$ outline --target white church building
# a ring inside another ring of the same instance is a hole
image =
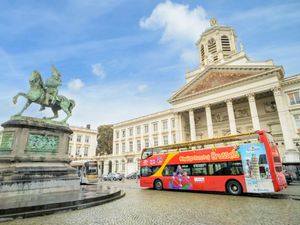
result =
[[[210,28],[203,33],[196,44],[199,54],[199,69],[185,73],[186,81],[179,90],[168,99],[171,109],[114,124],[113,147],[113,154],[99,157],[103,175],[109,172],[119,172],[128,174],[139,169],[139,162],[141,150],[146,147],[163,145],[216,137],[231,134],[241,133],[256,130],[263,129],[269,132],[274,136],[284,162],[294,171],[300,163],[299,155],[300,143],[300,74],[285,77],[285,72],[282,66],[274,65],[272,60],[262,61],[250,61],[242,46],[237,47],[237,36],[232,27],[218,25],[216,20],[212,18]]]

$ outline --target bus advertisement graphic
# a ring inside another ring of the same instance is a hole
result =
[[[252,143],[250,144],[244,144],[239,146],[239,153],[241,154],[242,162],[244,173],[247,192],[253,193],[274,192],[274,189],[270,172],[269,164],[267,158],[266,150],[264,144],[260,143]]]
[[[178,165],[176,170],[173,174],[171,181],[169,183],[169,187],[170,189],[185,190],[192,190],[192,182],[190,178],[191,177],[187,175],[187,172],[186,172],[182,169],[180,165]]]

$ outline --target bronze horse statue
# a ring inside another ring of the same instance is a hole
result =
[[[66,122],[72,114],[72,111],[75,105],[75,101],[67,98],[65,96],[59,95],[56,96],[50,95],[50,97],[48,92],[47,94],[47,89],[44,85],[42,78],[39,72],[37,71],[33,71],[30,77],[29,81],[30,85],[30,89],[28,93],[19,92],[17,95],[13,97],[13,103],[16,104],[19,96],[22,96],[27,99],[27,101],[25,105],[21,111],[14,116],[21,116],[24,111],[32,104],[30,103],[36,103],[40,105],[41,105],[41,109],[42,111],[45,107],[49,107],[51,108],[54,115],[53,117],[43,118],[51,120],[57,118],[58,118],[58,112],[59,110],[63,110],[67,115],[61,122],[66,123]],[[53,67],[54,72],[56,75],[59,74],[57,70]],[[52,101],[47,100],[47,98],[51,97]]]

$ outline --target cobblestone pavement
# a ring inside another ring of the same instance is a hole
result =
[[[146,189],[140,189],[138,185],[135,181],[127,181],[123,182],[103,182],[109,184],[123,188],[126,192],[126,196],[119,200],[95,207],[79,210],[66,212],[40,217],[25,219],[19,219],[2,223],[0,225],[37,225],[41,224],[58,225],[80,224],[89,225],[106,224],[110,225],[120,224],[137,225],[168,224],[172,225],[203,224],[231,224],[229,225],[238,224],[240,225],[245,224],[285,224],[298,225],[300,220],[300,201],[291,199],[283,199],[263,198],[244,196],[232,196],[224,194],[192,192],[158,191]]]

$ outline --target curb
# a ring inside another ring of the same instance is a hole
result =
[[[53,203],[49,204],[37,205],[26,207],[15,208],[3,209],[0,210],[0,223],[6,221],[18,218],[27,218],[31,217],[47,215],[52,214],[58,212],[62,212],[79,209],[82,209],[99,205],[107,203],[124,197],[126,193],[121,190],[119,190],[113,193],[103,196],[78,200],[71,201],[59,203]]]

